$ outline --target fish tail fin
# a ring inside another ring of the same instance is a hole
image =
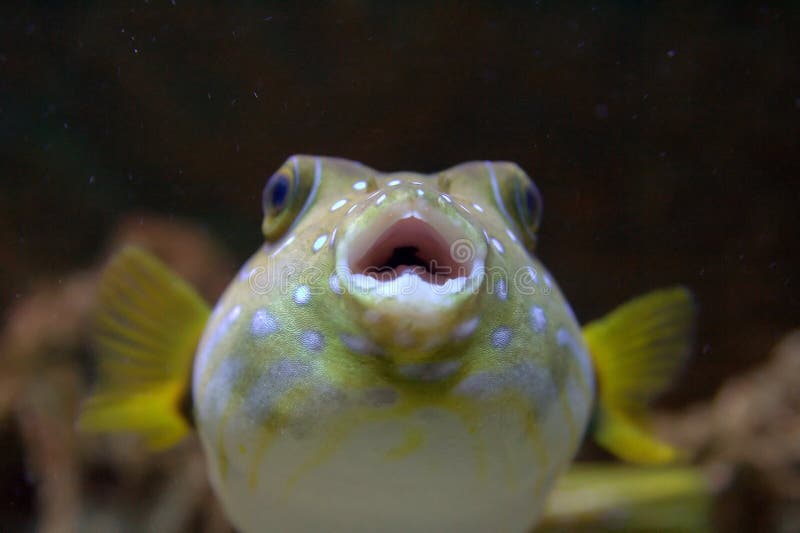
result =
[[[631,462],[656,464],[675,460],[677,451],[650,432],[647,427],[647,404],[667,387],[686,360],[691,347],[695,308],[691,294],[685,287],[674,287],[649,293],[624,304],[602,319],[589,323],[584,329],[584,335],[594,363],[598,384],[598,403],[594,423],[594,438],[602,446],[620,458]]]
[[[714,488],[699,468],[675,465],[651,467],[611,464],[576,464],[560,478],[550,496],[542,522],[537,531],[652,531],[691,532],[713,531]]]
[[[208,306],[192,288],[152,255],[140,248],[129,245],[111,259],[100,280],[92,336],[98,357],[98,382],[92,396],[84,403],[78,422],[78,429],[88,432],[132,432],[140,434],[151,449],[166,449],[178,443],[192,428],[185,408],[190,395],[190,372],[195,351],[209,314]]]

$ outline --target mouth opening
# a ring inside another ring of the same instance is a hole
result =
[[[362,253],[353,258],[350,265],[353,272],[368,276],[383,282],[394,280],[401,276],[408,274],[416,275],[429,284],[443,285],[449,280],[470,275],[472,267],[471,260],[460,261],[454,258],[448,241],[428,222],[412,216],[395,222],[375,239],[373,243]]]

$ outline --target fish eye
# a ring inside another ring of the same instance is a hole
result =
[[[262,195],[262,203],[265,216],[275,215],[287,208],[291,183],[289,178],[286,174],[279,172],[272,176],[268,181],[264,188]]]
[[[515,192],[515,203],[518,216],[520,222],[527,235],[530,247],[534,243],[541,219],[542,213],[542,200],[538,189],[532,181],[526,179],[526,183],[520,183]]]
[[[267,180],[262,193],[262,202],[263,214],[262,231],[267,240],[274,241],[281,237],[294,221],[297,214],[298,197],[302,188],[301,180],[298,176],[295,165],[290,163],[285,165]]]

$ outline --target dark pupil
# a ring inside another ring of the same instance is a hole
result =
[[[537,206],[537,202],[536,197],[532,189],[528,188],[526,191],[526,199],[527,209],[530,216],[534,217],[536,212]]]
[[[289,189],[289,185],[288,178],[282,175],[277,177],[275,182],[271,189],[270,200],[272,207],[277,208],[281,208],[284,204],[288,194]]]

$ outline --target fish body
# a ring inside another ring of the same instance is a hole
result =
[[[97,345],[112,360],[121,353],[148,361],[165,344],[174,368],[133,383],[121,375],[120,362],[106,365],[102,386],[85,411],[83,427],[96,430],[139,429],[154,446],[167,446],[189,428],[174,410],[190,379],[195,423],[208,460],[212,483],[234,525],[242,531],[526,531],[538,521],[548,493],[572,460],[593,412],[598,419],[597,441],[624,457],[646,463],[671,459],[673,451],[643,430],[643,403],[662,388],[686,350],[692,303],[684,289],[665,290],[633,303],[582,331],[558,285],[533,252],[542,204],[534,183],[512,163],[470,162],[430,176],[407,172],[383,174],[352,161],[296,155],[269,179],[263,192],[265,245],[248,260],[210,313],[186,295],[170,316],[188,332],[180,336],[156,321],[131,334],[129,315],[159,315],[175,285],[162,265],[134,250],[109,267],[108,300],[133,286],[155,284],[123,304],[118,298],[101,307]],[[157,425],[146,418],[129,424],[112,421],[146,383],[166,413]]]
[[[253,531],[266,522],[280,524],[283,531],[370,530],[379,522],[383,531],[522,530],[534,522],[551,483],[572,458],[586,425],[594,392],[590,363],[577,323],[553,279],[521,244],[520,229],[503,220],[490,191],[498,185],[493,164],[472,164],[451,171],[446,193],[439,190],[443,179],[410,173],[382,175],[365,167],[336,159],[291,159],[284,173],[306,172],[314,177],[306,215],[277,241],[254,254],[220,300],[198,350],[193,383],[200,434],[209,457],[215,486],[242,530]],[[439,231],[445,243],[433,242],[422,262],[461,253],[464,278],[430,286],[414,272],[385,281],[353,273],[361,255],[375,253],[375,270],[394,248],[413,246],[423,231]],[[382,237],[390,241],[377,246],[386,250],[362,250]]]

